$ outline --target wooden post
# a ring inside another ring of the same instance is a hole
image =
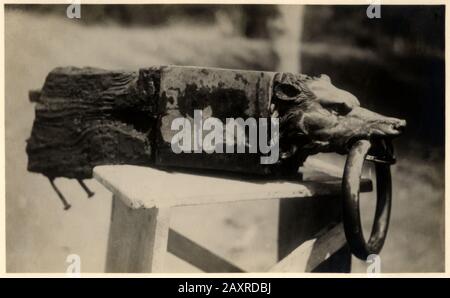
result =
[[[301,73],[300,51],[303,20],[303,15],[304,7],[301,5],[278,5],[278,16],[275,20],[272,29],[273,33],[271,38],[272,46],[278,58],[278,65],[277,70],[283,72]]]
[[[106,268],[106,272],[111,273],[127,272],[132,273],[164,272],[164,261],[167,249],[169,226],[169,218],[170,208],[131,209],[117,195],[113,195],[113,200],[111,220],[107,252]]]

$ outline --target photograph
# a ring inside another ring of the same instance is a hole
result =
[[[351,275],[446,273],[445,188],[446,4],[372,1],[357,4],[258,3],[97,3],[74,0],[51,4],[4,3],[4,162],[5,172],[4,217],[6,274],[56,274],[68,277],[86,274],[131,273],[266,273],[279,276],[295,273]],[[271,291],[267,284],[260,283],[256,292]]]

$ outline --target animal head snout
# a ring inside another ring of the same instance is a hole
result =
[[[400,135],[406,128],[407,124],[405,120],[392,117],[389,117],[376,113],[364,108],[359,107],[354,109],[347,115],[351,119],[347,119],[348,122],[360,123],[360,127],[354,130],[360,134],[364,135],[368,138],[373,137],[392,137]]]
[[[278,110],[280,117],[281,133],[287,142],[303,148],[307,148],[312,152],[333,152],[346,153],[351,145],[358,140],[371,140],[390,139],[399,135],[406,129],[406,120],[381,115],[361,107],[357,98],[349,92],[335,87],[328,76],[324,75],[312,78],[306,76],[287,74],[280,74],[275,82],[274,94],[278,104]]]
[[[400,132],[401,133],[403,133],[405,131],[407,124],[406,120],[401,119],[397,119],[397,122],[393,124],[394,129]]]

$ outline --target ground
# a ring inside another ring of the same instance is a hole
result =
[[[215,27],[202,28],[191,25],[176,25],[151,29],[92,26],[78,25],[77,21],[55,17],[43,17],[17,12],[6,12],[6,83],[5,105],[6,109],[6,243],[8,272],[63,272],[67,269],[66,257],[70,254],[80,254],[82,272],[102,272],[104,268],[105,254],[111,203],[111,194],[93,179],[86,182],[96,195],[89,200],[76,181],[57,178],[56,182],[73,206],[70,211],[63,211],[60,202],[44,176],[27,171],[26,140],[29,136],[34,116],[34,106],[28,101],[28,90],[41,87],[47,73],[55,67],[68,65],[101,67],[108,69],[134,69],[154,65],[174,64],[269,69],[273,66],[269,58],[271,54],[268,45],[260,41],[250,42],[238,37],[223,38],[219,29]],[[413,148],[405,151],[393,169],[394,200],[389,234],[382,255],[382,272],[435,272],[444,270],[444,166],[441,151],[432,152],[425,157],[421,156]],[[173,228],[251,272],[267,270],[276,260],[276,242],[278,201],[236,203],[218,206],[176,208],[171,223]],[[190,272],[196,269],[170,255],[168,259],[168,270],[172,272]],[[354,259],[352,272],[365,272],[366,263]],[[342,158],[327,156],[323,157],[336,165],[342,164]]]

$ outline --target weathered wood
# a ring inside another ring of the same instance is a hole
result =
[[[237,151],[234,144],[229,144],[236,141],[236,134],[244,135],[244,144],[250,143],[248,128],[245,123],[236,125],[236,131],[230,142],[226,144],[226,135],[230,135],[230,131],[222,131],[223,140],[216,143],[216,147],[223,148],[223,153],[208,154],[202,150],[198,153],[194,148],[198,145],[202,146],[203,137],[198,140],[193,137],[198,136],[198,130],[204,136],[211,131],[200,127],[196,130],[194,111],[201,112],[202,121],[212,117],[217,119],[222,123],[224,128],[227,119],[255,119],[255,129],[261,129],[257,121],[261,118],[270,118],[269,108],[271,97],[272,80],[275,73],[258,71],[230,70],[214,68],[177,67],[173,66],[161,69],[160,99],[158,106],[161,116],[159,130],[161,137],[157,138],[156,163],[158,165],[209,169],[262,174],[270,174],[270,165],[262,165],[260,161],[260,154],[253,154],[248,152],[248,146],[246,146],[247,153],[232,154],[225,152],[226,145],[233,147],[233,152]],[[190,152],[175,153],[171,147],[171,142],[173,138],[179,131],[172,128],[173,119],[184,117],[190,126],[189,132],[193,138]]]
[[[47,77],[42,92],[30,91],[30,99],[36,103],[36,114],[31,136],[27,144],[28,162],[28,170],[41,173],[49,177],[90,178],[92,174],[92,169],[95,165],[106,164],[149,164],[151,160],[151,143],[147,136],[154,124],[151,83],[151,70],[142,70],[140,76],[137,72],[111,71],[89,68],[78,69],[70,67],[54,69]]]
[[[132,273],[160,272],[164,272],[164,261],[167,250],[169,227],[169,215],[170,209],[166,208],[134,209],[128,207],[117,195],[113,195],[113,202],[111,220],[107,251],[106,266],[106,272],[113,273],[121,273],[125,272]]]

